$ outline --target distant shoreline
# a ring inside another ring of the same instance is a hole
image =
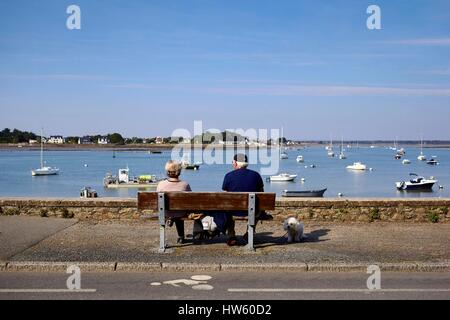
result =
[[[119,152],[130,151],[168,151],[177,145],[171,144],[139,144],[117,145],[100,145],[96,144],[86,145],[62,144],[63,145],[51,144],[45,144],[44,149],[54,151],[115,151]],[[40,150],[40,144],[35,144],[31,145],[27,144],[0,144],[0,151],[12,151],[10,150],[27,151]],[[296,149],[306,147],[326,147],[328,144],[324,142],[307,142],[288,146],[286,147]],[[424,149],[437,148],[445,149],[450,148],[450,142],[446,141],[434,141],[432,144],[430,143],[423,146]],[[359,142],[359,147],[366,147],[374,146],[378,148],[384,148],[390,145],[389,143],[383,142],[373,143],[365,141]],[[236,148],[240,149],[245,148],[251,149],[260,148],[266,148],[266,147],[231,145],[224,146],[222,145],[214,145],[217,148],[224,147],[222,148],[232,149]],[[399,142],[399,146],[416,148],[420,147],[420,142],[414,141],[405,141]],[[203,148],[213,145],[203,144]],[[348,143],[344,142],[344,148],[347,148]],[[340,144],[336,142],[335,147],[337,148]],[[356,146],[353,142],[352,148],[356,148]],[[198,148],[200,147],[195,145],[190,147]],[[184,147],[189,148],[188,144],[184,145]]]

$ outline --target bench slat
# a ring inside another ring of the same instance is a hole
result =
[[[179,211],[248,211],[248,193],[216,192],[169,192],[165,193],[166,203],[166,210]],[[138,192],[138,206],[139,210],[158,210],[157,192]],[[259,210],[275,210],[275,199],[276,195],[273,193],[255,193],[256,197],[256,205]]]

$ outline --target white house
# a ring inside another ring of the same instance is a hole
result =
[[[63,137],[61,136],[50,136],[50,137],[46,142],[46,143],[53,144],[63,144],[65,141]]]
[[[158,136],[157,138],[156,136],[155,142],[158,144],[162,144],[163,142],[163,138]]]
[[[107,136],[103,136],[98,139],[98,144],[103,145],[109,144],[109,140]]]
[[[78,144],[92,144],[92,142],[90,136],[85,136],[80,138],[79,137]]]

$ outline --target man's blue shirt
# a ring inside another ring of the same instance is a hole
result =
[[[230,192],[264,192],[264,184],[262,178],[259,173],[246,168],[242,168],[228,173],[225,177],[223,183],[222,190]]]

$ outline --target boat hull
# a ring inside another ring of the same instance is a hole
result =
[[[189,170],[199,170],[200,166],[198,165],[187,165],[182,167],[184,168],[182,169]]]
[[[401,191],[431,191],[435,183],[436,182],[426,182],[428,183],[415,184],[407,183],[401,184],[397,184],[397,189]]]
[[[272,176],[268,178],[268,181],[273,182],[293,182],[297,177],[297,175],[292,175],[288,176]]]
[[[46,176],[57,175],[59,174],[59,170],[45,171],[36,170],[32,170],[32,176]]]
[[[286,197],[305,198],[316,198],[323,197],[325,192],[327,191],[327,189],[323,189],[321,190],[299,191],[288,191],[286,190],[282,192],[282,197]]]
[[[114,184],[105,184],[104,187],[108,189],[130,188],[134,188],[151,189],[156,189],[158,184],[158,183],[141,184],[139,183],[126,183],[116,184],[112,183]]]

